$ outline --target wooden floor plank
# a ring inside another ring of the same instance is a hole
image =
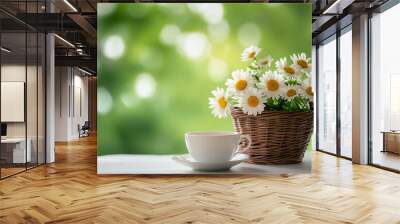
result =
[[[312,173],[308,175],[280,176],[136,176],[129,175],[101,176],[96,175],[96,136],[90,137],[69,143],[56,144],[56,163],[42,166],[0,181],[0,223],[212,223],[400,223],[400,175],[368,166],[355,165],[348,161],[318,152],[313,152],[313,162]]]

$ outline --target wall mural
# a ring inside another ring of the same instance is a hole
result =
[[[238,3],[186,4],[140,4],[107,3],[98,5],[98,19],[98,155],[125,154],[178,154],[187,152],[183,134],[188,131],[215,130],[233,130],[232,118],[220,119],[213,116],[210,111],[208,98],[212,96],[210,92],[217,87],[225,87],[225,83],[235,69],[246,66],[240,56],[245,48],[252,45],[258,46],[263,53],[275,59],[285,57],[289,60],[293,53],[304,53],[311,58],[311,4],[265,4],[261,3],[247,4]]]

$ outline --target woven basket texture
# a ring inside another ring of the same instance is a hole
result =
[[[236,131],[241,133],[250,135],[252,141],[252,145],[246,152],[249,156],[248,163],[261,164],[292,164],[302,162],[303,158],[311,137],[313,129],[313,111],[309,112],[293,112],[271,111],[264,111],[263,113],[256,116],[247,115],[239,108],[232,108],[231,113]],[[242,142],[243,146],[246,143]]]

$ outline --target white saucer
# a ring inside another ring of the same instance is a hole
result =
[[[250,157],[246,154],[240,153],[236,155],[229,161],[218,163],[199,162],[194,160],[191,156],[187,154],[185,155],[179,155],[172,157],[172,159],[186,166],[190,167],[194,170],[199,171],[223,171],[228,170],[232,167],[248,159]]]

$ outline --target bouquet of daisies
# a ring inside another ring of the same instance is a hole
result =
[[[261,49],[256,46],[250,46],[244,50],[241,56],[242,61],[249,61],[249,66],[245,69],[239,69],[232,72],[232,78],[226,81],[226,89],[218,88],[212,91],[212,96],[209,100],[210,107],[214,115],[219,118],[224,118],[229,114],[232,107],[237,107],[249,115],[254,115],[261,114],[264,110],[275,111],[300,112],[308,112],[312,110],[313,92],[310,79],[311,61],[305,53],[293,54],[290,58],[291,62],[285,57],[278,60],[273,65],[273,58],[269,55],[259,60],[258,57]]]

